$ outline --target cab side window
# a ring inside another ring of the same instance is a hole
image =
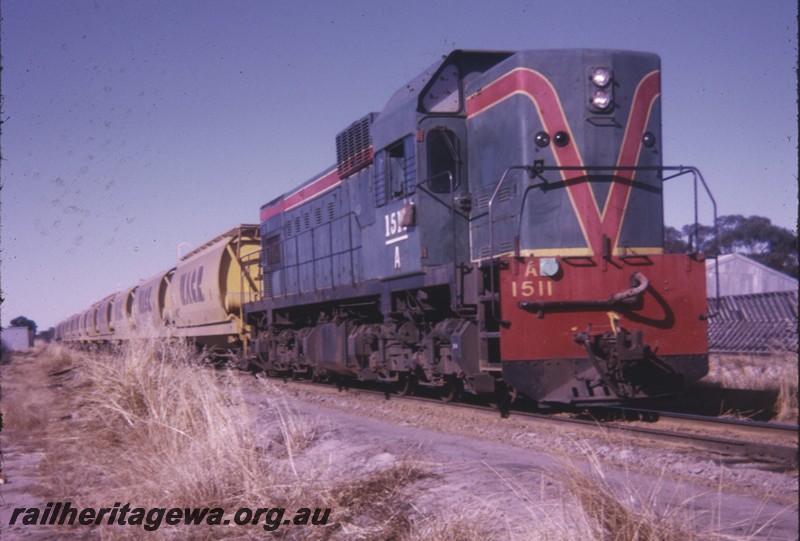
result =
[[[451,175],[453,188],[458,185],[458,139],[453,132],[444,128],[436,128],[429,131],[426,138],[427,144],[427,177],[429,181],[428,188],[435,193],[449,193],[451,186]]]
[[[376,204],[380,206],[391,200],[403,198],[415,192],[416,182],[416,158],[414,152],[414,141],[412,136],[409,136],[387,147],[375,155],[375,188]]]

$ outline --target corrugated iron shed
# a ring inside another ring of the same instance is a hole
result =
[[[712,352],[723,353],[769,353],[777,351],[798,351],[798,291],[761,293],[749,295],[726,296],[719,299],[719,305],[713,297],[708,300],[710,311],[715,312],[715,316],[709,319],[709,347]]]
[[[720,296],[743,295],[781,291],[798,291],[798,283],[797,279],[759,263],[741,254],[723,254],[718,257]],[[716,297],[716,283],[715,260],[711,258],[706,260],[707,290],[707,297]]]

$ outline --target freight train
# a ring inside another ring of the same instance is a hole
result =
[[[182,258],[174,268],[112,296],[58,325],[57,334],[66,341],[103,342],[124,340],[136,334],[189,337],[205,347],[271,373],[382,382],[405,394],[422,385],[439,389],[444,397],[454,399],[462,393],[520,393],[540,403],[587,405],[621,402],[679,393],[707,373],[707,305],[703,254],[664,254],[663,184],[673,169],[662,166],[660,83],[660,60],[655,54],[610,50],[458,51],[448,54],[395,92],[381,111],[367,114],[336,135],[336,165],[260,207],[260,225],[241,225]],[[676,175],[699,171],[678,167]]]

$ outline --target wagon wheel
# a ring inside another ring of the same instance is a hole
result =
[[[316,369],[312,366],[309,366],[308,371],[309,376],[310,380],[314,383],[318,383],[322,382],[326,380],[326,375],[324,370],[320,369]]]
[[[398,395],[403,396],[411,396],[415,393],[417,386],[417,378],[412,374],[407,372],[403,372],[399,374],[398,382],[396,384],[396,390]]]

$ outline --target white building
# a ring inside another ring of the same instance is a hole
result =
[[[32,330],[27,327],[7,327],[1,330],[0,338],[2,341],[2,349],[14,351],[19,350],[24,350],[32,347],[34,340],[34,334]]]
[[[718,256],[718,266],[720,289],[719,296],[744,295],[762,293],[798,290],[798,280],[783,273],[770,268],[743,255],[734,253]],[[710,299],[716,296],[716,276],[714,259],[706,259],[707,295]]]

